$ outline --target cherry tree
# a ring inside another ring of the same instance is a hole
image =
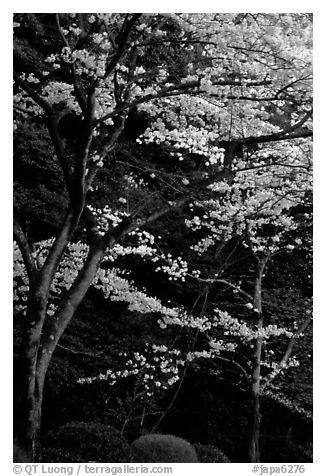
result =
[[[306,318],[300,327],[289,332],[270,324],[265,327],[262,300],[262,284],[265,271],[270,260],[277,255],[303,245],[301,238],[290,239],[291,235],[298,225],[291,210],[305,202],[306,195],[311,189],[312,183],[309,144],[299,144],[297,149],[292,144],[285,161],[283,155],[276,159],[278,150],[264,148],[262,159],[255,163],[256,156],[251,163],[240,161],[236,162],[233,183],[218,182],[209,186],[214,196],[209,200],[193,204],[192,208],[197,208],[199,215],[187,221],[187,225],[194,230],[206,229],[205,236],[194,246],[194,250],[201,254],[218,242],[226,242],[235,236],[240,238],[243,246],[249,248],[255,262],[254,285],[252,296],[242,290],[240,285],[226,282],[218,271],[212,279],[231,286],[235,293],[240,293],[249,300],[245,306],[253,312],[251,327],[225,315],[225,322],[230,328],[230,333],[254,342],[250,385],[252,401],[252,428],[249,454],[251,461],[259,461],[260,407],[259,401],[262,389],[290,364],[297,363],[290,358],[294,342],[310,323],[310,316]],[[278,336],[284,333],[290,338],[288,349],[279,363],[266,362],[274,370],[262,379],[261,373],[263,347],[272,336]],[[269,163],[270,153],[273,157],[273,165]]]
[[[170,309],[155,298],[151,300],[130,286],[112,266],[106,274],[99,265],[106,259],[114,260],[118,253],[136,252],[141,256],[147,253],[146,234],[139,235],[145,243],[128,243],[126,249],[118,244],[177,207],[186,206],[204,188],[207,194],[216,193],[217,179],[224,179],[223,186],[232,186],[235,158],[244,154],[257,154],[257,161],[265,164],[267,159],[278,168],[281,160],[303,149],[311,134],[311,17],[306,14],[18,14],[14,18],[15,131],[19,134],[21,124],[32,117],[46,124],[55,154],[49,153],[48,161],[59,163],[68,199],[65,214],[56,236],[45,244],[39,245],[29,241],[25,225],[16,218],[14,224],[18,272],[21,280],[17,285],[24,293],[20,309],[24,314],[24,334],[21,347],[19,396],[22,415],[19,442],[31,460],[38,460],[44,379],[55,348],[91,284],[104,281],[111,294],[143,309],[156,308],[163,316],[163,326],[171,319],[176,324],[190,319],[182,310]],[[113,161],[114,151],[123,136],[130,115],[135,109],[149,118],[149,125],[137,139],[139,148],[154,144],[167,149],[171,163],[180,165],[180,174],[170,174],[155,162],[144,165],[136,155],[130,158],[134,173],[126,166],[124,192],[100,211],[94,206],[92,196],[99,172],[104,165]],[[258,290],[271,249],[278,241],[255,243],[257,224],[249,229],[248,245],[258,254],[257,287],[253,305],[259,317],[261,304]],[[158,200],[151,192],[146,202],[150,182],[140,179],[138,171],[145,168],[146,174],[157,181],[156,193],[162,187]],[[74,138],[69,140],[61,130],[71,117],[75,122]],[[290,218],[276,218],[275,228],[290,226]],[[285,196],[281,196],[278,212],[290,207]],[[74,237],[78,229],[83,229],[83,242],[77,244]],[[239,226],[234,215],[229,217],[226,226]],[[183,174],[182,163],[188,160],[193,166]],[[268,247],[268,254],[259,254],[258,246]],[[262,144],[275,144],[265,154]],[[268,206],[272,197],[259,197]],[[76,253],[68,266],[66,256]],[[214,240],[219,233],[211,230]],[[65,292],[57,293],[61,285]]]
[[[311,246],[295,235],[299,220],[293,210],[304,203],[312,185],[310,144],[302,144],[298,149],[292,145],[286,154],[287,164],[281,154],[276,161],[277,148],[273,148],[274,160],[270,165],[270,152],[265,148],[255,154],[250,163],[238,159],[235,166],[236,171],[232,183],[219,181],[208,186],[212,196],[207,200],[194,202],[189,205],[193,215],[193,219],[186,219],[186,224],[193,232],[205,235],[191,247],[195,253],[202,257],[211,247],[222,246],[236,236],[242,246],[249,249],[255,264],[253,289],[251,293],[242,289],[241,283],[233,282],[224,276],[223,267],[212,275],[199,270],[180,256],[176,257],[162,253],[152,236],[145,255],[157,265],[156,272],[168,274],[170,280],[189,282],[194,280],[208,285],[221,284],[232,289],[235,296],[242,298],[244,307],[253,315],[248,314],[247,320],[241,320],[214,306],[213,311],[208,306],[208,293],[200,312],[177,308],[170,310],[157,307],[157,301],[142,294],[141,305],[134,293],[131,301],[126,288],[119,298],[128,301],[133,309],[142,312],[162,312],[157,322],[161,328],[188,329],[195,331],[196,338],[190,347],[179,347],[154,344],[142,352],[126,357],[125,366],[117,372],[109,368],[106,373],[91,377],[81,378],[79,383],[91,383],[95,380],[109,380],[110,385],[115,385],[119,379],[141,374],[143,390],[148,398],[178,383],[177,393],[183,380],[186,368],[199,360],[221,360],[235,365],[247,382],[252,402],[250,447],[249,452],[251,461],[259,461],[260,413],[260,395],[266,393],[272,381],[287,369],[300,364],[292,353],[295,344],[311,322],[310,308],[302,309],[302,322],[289,328],[265,321],[262,300],[262,287],[267,265],[273,258],[281,253],[291,253],[294,249]],[[97,285],[110,299],[115,299],[114,292],[102,274]],[[273,348],[285,346],[284,355],[279,359],[275,358]],[[195,346],[199,334],[202,347]],[[246,364],[240,357],[246,354]],[[259,153],[264,155],[257,161]]]

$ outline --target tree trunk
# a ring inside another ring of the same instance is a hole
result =
[[[260,363],[261,357],[262,339],[257,339],[256,344],[255,358],[253,372],[252,376],[251,391],[251,420],[250,435],[249,454],[249,458],[250,462],[256,463],[260,462],[260,447],[259,443],[260,437],[260,426],[261,422],[260,405]]]
[[[30,271],[31,277],[27,311],[24,321],[24,333],[21,345],[21,351],[15,391],[15,430],[17,444],[26,454],[28,462],[38,462],[40,457],[40,437],[42,404],[44,383],[48,367],[57,344],[90,286],[103,259],[105,251],[110,248],[126,234],[157,219],[171,210],[170,206],[149,216],[146,220],[133,222],[128,218],[104,236],[100,235],[96,227],[89,235],[90,248],[83,266],[71,287],[64,295],[59,304],[55,315],[51,317],[47,316],[48,299],[50,287],[64,251],[78,222],[84,205],[83,200],[79,210],[68,212],[61,232],[54,243],[41,270],[35,268]]]
[[[62,299],[55,316],[46,318],[47,296],[42,295],[40,288],[43,283],[31,286],[27,314],[25,318],[25,330],[22,342],[17,385],[18,394],[16,402],[17,412],[20,418],[16,422],[17,444],[25,452],[29,462],[38,462],[40,457],[40,441],[41,415],[44,383],[47,370],[57,343],[84,297],[96,273],[106,248],[111,246],[115,243],[116,237],[111,235],[110,240],[105,240],[101,236],[90,250],[84,265],[74,283]]]
[[[30,371],[29,375],[24,377],[25,382],[22,382],[21,392],[17,398],[17,404],[20,406],[16,409],[18,420],[16,424],[18,428],[16,433],[18,438],[16,440],[19,447],[26,455],[26,462],[38,462],[40,458],[41,454],[40,440],[42,407],[43,393],[45,374],[33,375]]]
[[[17,371],[16,375],[15,396],[15,431],[17,443],[21,450],[26,454],[27,462],[37,461],[39,453],[39,438],[41,415],[42,398],[45,375],[38,374],[36,368],[43,322],[46,313],[47,301],[46,292],[41,290],[40,273],[36,272],[33,277],[33,281],[30,285],[30,292],[26,316],[24,318],[24,330],[21,345]]]
[[[261,368],[261,357],[263,341],[262,337],[258,335],[255,342],[255,350],[253,360],[252,377],[250,389],[251,407],[251,415],[249,451],[249,461],[255,463],[260,462],[260,427],[261,423],[260,402],[260,390]],[[258,331],[263,327],[262,305],[261,296],[262,282],[263,274],[268,258],[266,257],[258,260],[256,271],[255,287],[254,294],[254,303],[253,301],[255,317],[254,329]]]
[[[24,451],[29,462],[38,462],[40,455],[40,439],[41,413],[44,383],[47,368],[38,368],[38,364],[44,357],[46,350],[42,343],[42,339],[46,332],[43,328],[47,318],[47,311],[49,290],[63,253],[79,221],[84,205],[84,197],[81,197],[80,202],[77,206],[68,209],[60,231],[48,254],[46,261],[40,270],[34,265],[29,271],[30,286],[26,314],[24,318],[24,330],[21,345],[15,389],[15,431],[17,444]]]

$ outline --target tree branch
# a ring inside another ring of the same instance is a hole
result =
[[[96,354],[84,352],[82,351],[77,351],[64,346],[59,344],[56,346],[70,353],[72,353],[76,355],[84,355],[88,357],[100,359],[101,358],[102,360],[104,356],[104,352]]]
[[[95,276],[107,248],[111,248],[120,239],[128,233],[157,219],[172,210],[183,205],[187,201],[185,199],[177,201],[173,206],[166,207],[142,220],[137,220],[133,223],[131,218],[123,220],[117,227],[111,230],[103,236],[98,236],[91,245],[84,265],[71,287],[62,300],[59,308],[55,315],[55,319],[51,319],[43,331],[41,347],[42,351],[39,357],[38,366],[39,371],[45,371],[50,361],[53,352],[60,338],[74,314],[78,306],[84,297]],[[60,251],[63,252],[64,247],[59,245],[64,239],[64,235],[59,242],[57,239],[51,251],[53,257],[48,256],[47,261],[51,264],[55,259],[60,259]],[[58,248],[56,251],[55,246]]]
[[[253,299],[253,298],[251,295],[240,289],[239,288],[239,287],[231,283],[226,280],[222,279],[207,279],[199,278],[192,276],[194,278],[201,282],[218,283],[223,284],[230,287],[235,290],[240,294],[246,297],[251,303]]]
[[[125,24],[121,32],[121,36],[118,40],[118,47],[116,53],[106,66],[105,78],[109,76],[112,72],[120,60],[124,53],[127,47],[127,42],[129,38],[132,28],[134,25],[143,14],[133,14],[131,19]]]
[[[72,171],[68,161],[66,153],[64,148],[63,143],[58,130],[58,121],[61,117],[57,115],[51,114],[48,119],[48,127],[51,139],[62,170],[66,186],[70,197],[72,197],[73,185],[72,175]]]
[[[171,211],[179,208],[186,204],[191,198],[187,198],[183,198],[173,202],[169,205],[153,213],[149,216],[143,219],[139,219],[133,220],[131,216],[129,219],[129,226],[127,226],[123,232],[123,236],[137,229],[147,225],[155,221],[165,215],[171,212]]]
[[[64,252],[79,222],[83,209],[84,209],[85,197],[79,203],[71,204],[67,211],[64,221],[61,227],[61,229],[47,255],[45,262],[41,271],[41,277],[40,281],[42,289],[41,293],[45,296],[48,295],[52,281],[57,270],[61,259]]]
[[[271,381],[275,379],[285,367],[290,357],[297,339],[298,339],[312,321],[312,317],[308,317],[299,328],[293,335],[290,340],[288,344],[287,348],[281,360],[278,364],[276,368],[268,375],[264,379],[263,383],[261,385],[261,390],[263,390],[266,386],[270,384]]]
[[[13,74],[15,82],[47,113],[49,115],[53,114],[53,109],[49,103],[42,97],[24,80],[14,71]]]
[[[73,80],[74,89],[77,101],[84,115],[85,116],[87,112],[87,103],[84,91],[83,90],[81,85],[78,80],[76,72],[75,64],[73,62],[71,65]],[[64,34],[61,27],[60,22],[59,14],[55,14],[58,31],[60,36],[64,44],[70,49],[70,46],[67,39]],[[81,36],[83,33],[82,31]]]
[[[247,384],[249,385],[250,381],[250,377],[247,371],[246,370],[242,365],[235,361],[235,360],[220,356],[221,355],[216,355],[215,358],[226,362],[233,365],[239,369],[244,376]]]
[[[236,142],[239,144],[251,144],[267,142],[275,141],[280,140],[285,140],[291,138],[295,138],[290,133],[297,131],[300,127],[304,125],[309,118],[312,117],[312,109],[304,115],[304,117],[295,124],[291,126],[289,126],[278,132],[273,134],[258,136],[255,137],[253,136],[241,139],[237,139]],[[306,131],[305,132],[305,137],[308,132],[312,135],[312,131]],[[296,136],[301,138],[301,135]]]
[[[36,263],[34,259],[32,249],[23,230],[22,229],[16,218],[14,218],[14,223],[13,228],[14,238],[18,245],[22,255],[26,269],[30,284],[37,269]]]
[[[125,103],[122,107],[115,110],[98,119],[95,123],[97,125],[108,119],[113,117],[125,110],[150,101],[153,100],[188,93],[201,92],[196,89],[200,87],[200,80],[194,80],[183,84],[175,85],[167,87],[163,87],[160,92],[148,94],[139,99],[135,99],[135,100],[129,103]],[[252,87],[266,85],[271,84],[271,81],[267,80],[261,81],[244,82],[231,80],[216,80],[212,82],[212,85],[217,86],[243,86]]]

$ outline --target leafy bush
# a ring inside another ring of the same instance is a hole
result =
[[[261,451],[262,462],[272,463],[277,461],[286,463],[290,461],[294,463],[308,463],[313,462],[313,452],[312,443],[299,444],[288,437],[280,435],[278,439],[272,436],[269,438],[262,438]]]
[[[27,457],[24,451],[18,446],[14,442],[13,449],[13,462],[16,463],[24,463],[29,462]]]
[[[299,446],[298,451],[300,451],[302,456],[302,461],[307,462],[313,462],[313,444],[311,443],[307,443],[304,445]]]
[[[71,452],[71,453],[66,451],[65,449],[59,448],[44,448],[43,451],[42,458],[42,462],[49,463],[78,463],[85,462],[84,458],[81,456]]]
[[[155,463],[153,462],[162,463],[172,462],[179,463],[197,463],[198,461],[196,451],[190,443],[183,439],[172,435],[153,434],[149,434],[140,437],[133,442],[131,446],[131,462]]]
[[[50,454],[55,457],[71,458],[75,458],[74,461],[79,462],[91,461],[102,462],[126,462],[129,454],[129,447],[128,443],[118,430],[110,426],[99,423],[89,422],[71,422],[49,432],[45,440],[45,447],[49,448],[45,456],[48,458]],[[52,450],[58,450],[55,454]]]
[[[218,448],[213,446],[214,445],[205,445],[198,443],[196,443],[193,445],[196,451],[200,463],[229,463],[230,461],[228,457],[223,453],[223,451]]]

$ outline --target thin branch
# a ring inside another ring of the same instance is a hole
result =
[[[249,294],[242,290],[237,286],[223,279],[211,279],[195,278],[199,280],[199,281],[203,281],[213,283],[218,283],[223,284],[230,287],[235,290],[240,294],[244,296],[251,301],[253,300],[253,297]]]
[[[151,433],[155,433],[159,427],[159,426],[163,420],[172,408],[179,394],[185,379],[188,367],[185,364],[184,370],[178,384],[176,391],[175,391],[173,396],[168,405],[161,414],[159,418],[151,430]]]
[[[59,13],[55,14],[56,21],[59,34],[62,40],[66,47],[68,47],[70,50],[70,45],[66,37],[63,32],[61,27],[60,22]]]
[[[290,138],[299,137],[303,137],[302,133],[299,132],[297,136],[291,135],[291,133],[295,133],[301,126],[303,126],[312,115],[312,109],[304,115],[302,119],[295,124],[287,127],[277,133],[259,136],[253,136],[241,139],[237,139],[236,142],[239,144],[252,144],[266,142],[281,140],[285,140]],[[313,131],[304,131],[306,137],[309,132],[311,136]]]
[[[200,80],[194,80],[183,84],[175,85],[167,87],[163,87],[159,92],[145,95],[141,98],[135,100],[129,103],[125,103],[121,108],[118,108],[110,113],[109,113],[98,119],[94,124],[97,125],[103,122],[108,119],[113,117],[117,115],[123,111],[134,107],[140,104],[148,102],[152,100],[174,96],[182,94],[198,92],[197,90],[200,86]],[[217,86],[244,86],[251,87],[267,85],[271,84],[271,81],[267,80],[259,81],[245,82],[230,80],[217,80],[212,82],[212,85]]]
[[[32,249],[24,232],[21,227],[16,218],[14,218],[14,222],[13,229],[14,237],[18,245],[22,255],[30,283],[32,280],[34,275],[37,270],[36,263],[34,259]]]
[[[62,170],[66,186],[71,198],[73,193],[73,188],[72,171],[64,148],[63,143],[58,130],[58,120],[59,120],[58,116],[51,114],[48,120],[48,127],[51,139],[59,162]]]
[[[132,18],[130,19],[128,23],[126,21],[122,29],[121,36],[119,40],[117,51],[113,58],[109,62],[106,66],[105,78],[109,76],[112,72],[118,63],[125,52],[127,47],[127,44],[132,28],[138,20],[143,14],[133,14]]]
[[[216,357],[215,358],[226,362],[231,364],[237,367],[241,372],[244,376],[246,380],[247,384],[251,383],[250,382],[250,377],[248,373],[244,367],[240,364],[232,359],[229,359],[225,357],[219,356],[221,355],[216,355]]]
[[[296,79],[291,82],[280,89],[276,94],[276,96],[278,96],[283,92],[285,91],[292,86],[297,83],[301,81],[306,81],[304,80],[312,79],[311,75],[308,75],[301,78]]]
[[[132,222],[132,218],[129,218],[130,225],[127,227],[123,233],[124,235],[139,228],[147,225],[155,221],[173,210],[177,209],[181,207],[186,204],[189,200],[189,198],[182,198],[182,199],[172,202],[172,204],[165,207],[153,213],[149,217],[142,219],[138,219]]]
[[[70,353],[72,353],[76,355],[84,355],[88,357],[95,358],[99,358],[103,359],[103,353],[99,354],[87,353],[88,352],[78,351],[74,350],[59,344],[56,346]]]
[[[294,132],[279,139],[280,140],[288,140],[297,138],[312,137],[313,135],[313,131],[308,129],[305,129],[305,130]]]
[[[110,135],[110,137],[108,141],[102,145],[102,146],[99,150],[99,155],[103,157],[111,152],[117,140],[123,132],[126,119],[126,117],[120,117],[120,119],[119,124],[116,125],[113,131]]]
[[[79,82],[77,77],[75,65],[73,62],[71,65],[73,80],[74,89],[78,103],[84,115],[85,117],[87,113],[87,102],[85,96],[85,95]],[[62,30],[60,23],[60,18],[58,13],[54,16],[56,17],[56,21],[59,34],[62,40],[66,47],[70,48],[69,42],[68,41]]]
[[[48,115],[50,115],[54,112],[50,104],[42,97],[24,80],[14,71],[13,74],[15,82],[45,111]]]
[[[173,407],[179,394],[186,376],[189,365],[189,362],[186,362],[184,366],[183,372],[178,384],[177,388],[173,396],[165,410],[161,413],[160,417],[155,424],[151,431],[152,434],[158,429],[160,424],[169,412]],[[201,308],[200,314],[201,318],[204,314],[206,309],[209,291],[209,287],[206,287],[204,301]],[[199,334],[199,330],[198,328],[191,346],[189,350],[191,352],[193,351],[197,342]],[[198,298],[199,300],[199,295]]]
[[[290,340],[288,344],[287,348],[281,360],[278,364],[276,368],[266,377],[261,385],[261,390],[263,390],[266,386],[270,384],[271,381],[275,379],[286,366],[289,359],[292,353],[294,347],[297,340],[309,325],[312,321],[312,317],[308,317],[299,328],[293,335]]]

